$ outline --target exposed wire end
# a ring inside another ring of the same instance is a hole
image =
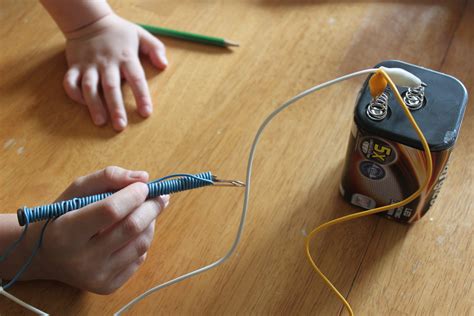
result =
[[[212,178],[212,182],[213,180],[215,186],[225,186],[240,187],[244,187],[247,185],[243,182],[238,180],[227,180],[219,179],[215,176],[213,174]]]

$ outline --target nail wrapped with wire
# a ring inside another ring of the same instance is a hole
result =
[[[217,186],[231,186],[244,187],[245,183],[235,180],[220,180],[209,171],[197,174],[174,174],[158,179],[147,184],[149,191],[147,199],[151,199],[160,196],[203,187],[212,185]],[[115,192],[108,192],[84,197],[78,197],[68,200],[30,208],[26,207],[18,209],[17,213],[20,226],[24,226],[29,223],[56,218],[68,212],[76,210],[111,196]]]

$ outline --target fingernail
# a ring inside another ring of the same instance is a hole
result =
[[[127,123],[125,119],[123,118],[121,118],[117,120],[117,125],[120,129],[124,129],[126,127]]]
[[[146,97],[142,99],[143,108],[142,112],[143,116],[149,116],[152,112],[152,105],[150,101],[147,97]]]
[[[170,199],[170,195],[162,195],[161,198],[164,204],[165,209],[169,204]]]
[[[105,123],[105,119],[101,113],[97,113],[93,118],[94,119],[94,123],[97,125],[103,125]]]
[[[168,61],[166,55],[162,53],[160,53],[160,56],[164,65],[166,66],[168,65]]]
[[[152,106],[151,104],[147,104],[145,107],[145,111],[146,115],[151,115],[152,111]]]
[[[129,173],[129,178],[136,179],[146,179],[147,177],[147,173],[144,171],[133,171]]]

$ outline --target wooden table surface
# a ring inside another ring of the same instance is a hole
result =
[[[230,50],[165,39],[171,66],[161,74],[144,60],[155,107],[153,116],[143,121],[133,109],[133,99],[128,88],[124,88],[129,109],[130,127],[118,135],[109,127],[97,128],[91,124],[86,108],[67,99],[61,84],[66,68],[63,37],[37,1],[2,0],[0,10],[0,153],[0,200],[2,213],[14,212],[19,206],[44,204],[53,200],[73,179],[109,165],[146,170],[155,178],[174,172],[198,172],[210,170],[224,178],[244,179],[247,155],[254,135],[263,118],[283,101],[311,86],[355,70],[367,68],[387,59],[399,59],[450,74],[462,80],[470,92],[474,87],[474,1],[331,1],[275,0],[215,1],[127,0],[110,2],[119,14],[131,20],[224,37],[240,42],[241,47]],[[340,197],[338,187],[352,120],[354,101],[364,78],[359,78],[310,96],[277,118],[265,132],[256,156],[249,212],[243,238],[234,256],[221,267],[156,293],[134,307],[127,315],[174,314],[308,314],[327,315],[346,314],[338,300],[315,275],[303,256],[304,233],[327,220],[350,213],[351,206]],[[312,250],[317,262],[351,303],[357,315],[474,315],[473,228],[474,107],[469,101],[461,133],[453,153],[448,178],[434,207],[420,222],[408,227],[374,216],[332,228],[317,238]],[[92,295],[59,283],[42,281],[19,283],[10,290],[14,295],[54,315],[109,315],[146,289],[215,260],[227,252],[235,236],[243,198],[243,189],[205,189],[173,195],[171,207],[159,217],[155,239],[145,263],[126,285],[111,296]],[[0,296],[0,315],[30,314],[5,298]]]

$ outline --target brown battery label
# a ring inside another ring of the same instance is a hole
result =
[[[400,201],[414,193],[425,181],[427,166],[424,151],[370,134],[360,129],[354,124],[351,134],[341,183],[341,193],[351,203],[366,209],[387,205]],[[384,216],[403,222],[414,222],[423,216],[434,202],[439,193],[447,172],[447,162],[452,149],[432,153],[433,165],[433,173],[428,186],[417,199],[402,207],[385,212]]]

